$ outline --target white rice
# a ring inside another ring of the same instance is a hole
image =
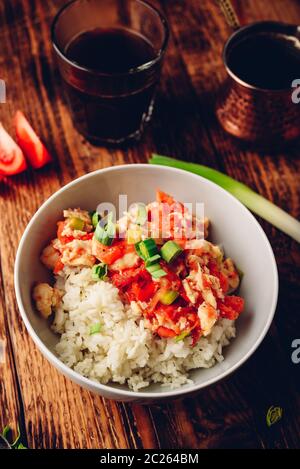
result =
[[[193,381],[189,378],[188,371],[197,368],[208,368],[223,360],[222,347],[228,345],[231,338],[235,337],[234,321],[223,319],[219,320],[208,337],[202,337],[194,348],[190,346],[191,339],[187,338],[177,343],[172,339],[156,339],[151,332],[145,328],[145,320],[141,318],[136,303],[126,306],[120,301],[117,288],[107,282],[92,280],[90,268],[74,269],[66,268],[57,278],[56,287],[63,292],[61,305],[56,309],[53,330],[61,335],[56,351],[60,359],[67,365],[86,377],[104,384],[112,382],[128,385],[130,389],[137,391],[148,386],[153,382],[174,388]],[[97,323],[101,323],[101,332],[90,335],[90,327]]]

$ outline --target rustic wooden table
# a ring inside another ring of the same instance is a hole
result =
[[[203,163],[222,170],[247,184],[295,216],[300,218],[300,156],[299,143],[284,151],[272,155],[243,148],[220,129],[215,121],[213,107],[216,94],[224,75],[221,57],[222,46],[230,32],[214,0],[163,0],[159,3],[169,19],[172,35],[153,121],[140,143],[126,150],[111,150],[91,146],[74,129],[61,90],[61,85],[52,54],[50,36],[50,22],[63,0],[2,0],[0,7],[0,77],[7,82],[7,103],[0,106],[0,119],[10,131],[12,116],[18,108],[23,109],[56,158],[53,166],[36,172],[30,171],[0,183],[0,249],[1,271],[0,294],[0,339],[6,343],[5,362],[0,365],[0,428],[10,423],[15,430],[19,422],[26,443],[33,448],[292,448],[300,444],[300,406],[299,365],[292,364],[292,340],[300,336],[300,254],[298,245],[266,223],[262,225],[275,251],[280,273],[280,297],[276,316],[270,331],[259,349],[243,367],[227,380],[204,391],[196,397],[150,406],[130,405],[105,400],[80,388],[64,378],[42,357],[27,333],[20,317],[14,296],[13,269],[16,250],[24,228],[38,207],[56,190],[76,177],[98,168],[125,163],[145,162],[153,151]],[[241,0],[234,2],[243,23],[264,19],[277,19],[300,24],[300,2],[296,0]],[[283,407],[283,418],[269,429],[266,423],[266,412],[271,405]]]

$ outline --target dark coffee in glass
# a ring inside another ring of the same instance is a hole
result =
[[[53,26],[53,40],[61,73],[66,87],[68,100],[75,124],[79,131],[91,140],[106,143],[118,144],[133,138],[139,138],[146,122],[150,120],[153,108],[155,89],[159,80],[163,55],[167,45],[168,33],[166,22],[159,12],[143,1],[135,0],[75,0],[64,8],[57,16]]]

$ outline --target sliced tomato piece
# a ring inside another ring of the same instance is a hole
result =
[[[0,174],[9,176],[17,174],[22,172],[27,169],[27,164],[23,153],[21,149],[12,138],[4,128],[0,122]]]
[[[172,338],[176,336],[176,332],[174,330],[164,327],[165,326],[160,326],[156,331],[158,335],[162,338]]]
[[[19,145],[25,154],[33,168],[38,169],[51,162],[52,159],[47,149],[31,126],[28,121],[24,115],[21,111],[17,111],[15,118],[15,124],[17,139]]]
[[[110,246],[106,246],[94,239],[93,242],[96,249],[94,254],[99,261],[106,263],[104,264],[110,265],[112,264],[123,256],[125,252],[126,246],[124,241],[116,241]]]
[[[222,302],[218,302],[218,309],[219,307],[221,317],[232,320],[236,320],[244,309],[244,299],[240,297],[236,296],[226,296]]]
[[[156,291],[158,287],[157,283],[151,282],[146,283],[144,282],[134,282],[132,285],[131,290],[133,295],[137,301],[147,302],[150,298],[152,298]]]
[[[245,303],[244,299],[238,296],[227,296],[226,298],[225,296],[224,303],[225,305],[233,308],[236,312],[240,313],[243,311]]]

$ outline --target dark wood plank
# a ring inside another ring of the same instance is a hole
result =
[[[8,84],[8,102],[0,108],[0,120],[12,131],[11,119],[16,109],[21,108],[28,116],[55,156],[55,164],[50,168],[25,174],[0,183],[0,244],[2,277],[4,285],[0,306],[0,331],[5,330],[8,338],[7,359],[1,374],[0,403],[1,408],[0,423],[5,424],[10,416],[15,426],[24,406],[24,422],[30,447],[57,448],[212,448],[216,447],[291,448],[299,446],[300,432],[297,416],[300,406],[298,369],[291,361],[291,344],[300,325],[295,311],[300,301],[299,286],[300,260],[299,247],[287,237],[263,223],[277,255],[281,278],[281,292],[276,319],[263,345],[244,367],[226,381],[204,391],[195,397],[148,407],[110,402],[89,393],[68,381],[43,359],[26,332],[18,312],[14,298],[12,268],[18,243],[24,228],[41,203],[63,184],[89,171],[110,165],[146,161],[152,150],[194,161],[200,161],[225,171],[244,182],[298,217],[300,209],[299,178],[299,149],[295,147],[275,155],[260,153],[242,147],[221,131],[214,118],[214,101],[224,74],[221,58],[222,45],[230,33],[215,3],[210,0],[184,2],[179,0],[157,2],[168,16],[173,31],[153,121],[140,143],[130,148],[111,150],[91,146],[74,130],[61,89],[61,84],[52,54],[49,31],[51,19],[63,0],[12,0],[0,4],[0,48],[1,76]],[[300,22],[300,5],[296,0],[266,2],[262,0],[235,0],[237,10],[243,23],[264,18]],[[269,430],[266,424],[266,412],[271,405],[281,405],[284,410],[284,419]]]

